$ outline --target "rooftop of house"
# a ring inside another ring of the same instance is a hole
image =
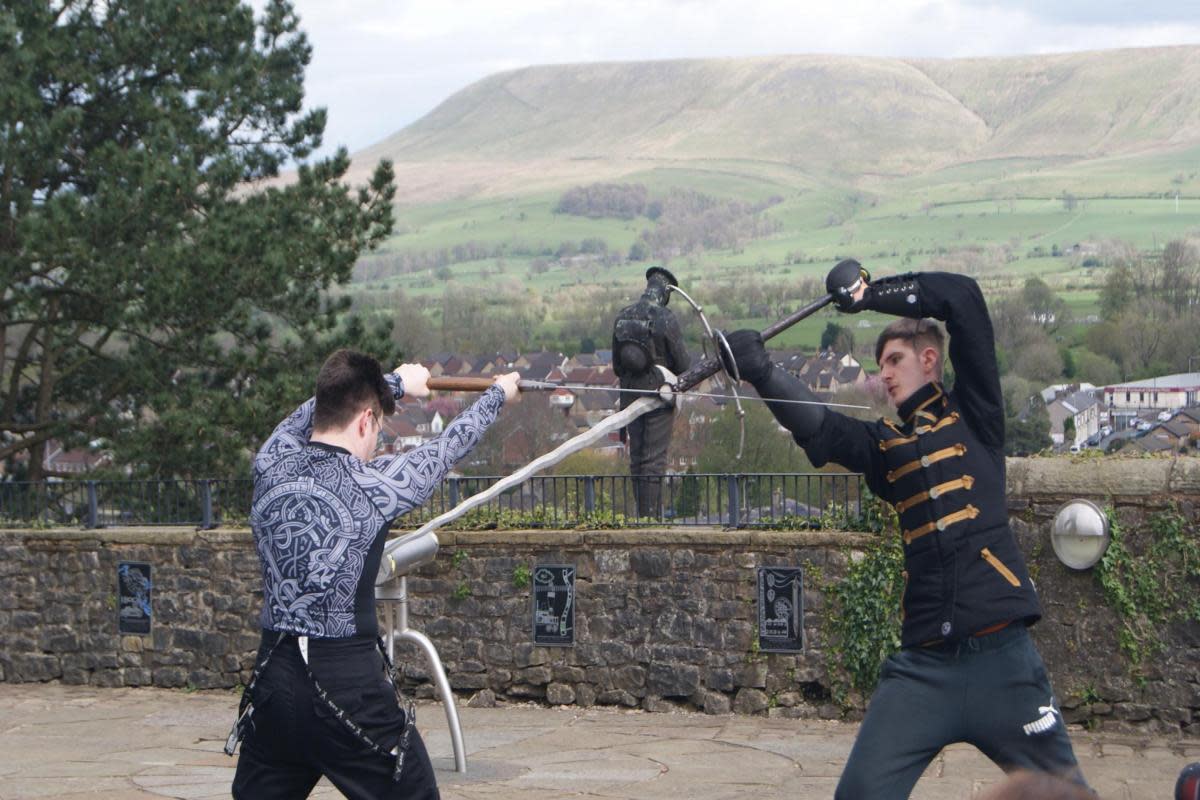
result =
[[[1117,391],[1137,391],[1149,389],[1160,391],[1185,390],[1195,390],[1200,389],[1200,372],[1190,372],[1159,376],[1142,380],[1109,385],[1105,387],[1105,391],[1109,393]]]
[[[1098,401],[1093,393],[1089,391],[1077,391],[1067,395],[1061,396],[1055,399],[1052,403],[1060,403],[1070,414],[1075,414],[1097,405]]]

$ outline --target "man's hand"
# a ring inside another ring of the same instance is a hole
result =
[[[837,264],[826,277],[826,289],[834,298],[834,302],[840,311],[853,313],[864,309],[863,299],[869,290],[870,274],[855,259],[845,259]]]
[[[509,373],[497,376],[494,381],[495,384],[501,386],[505,395],[506,402],[514,399],[518,393],[518,383],[520,376],[518,372],[514,371]]]
[[[741,379],[753,385],[769,376],[773,366],[765,348],[761,334],[756,330],[744,329],[733,332],[726,337],[737,368],[737,373]],[[719,348],[720,356],[727,369],[732,373],[724,348]]]
[[[416,398],[429,397],[430,391],[427,383],[430,377],[430,372],[426,367],[415,363],[407,363],[401,365],[394,371],[401,379],[405,396]]]

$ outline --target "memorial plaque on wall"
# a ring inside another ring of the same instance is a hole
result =
[[[118,584],[118,630],[120,634],[149,634],[151,626],[151,564],[136,562],[119,562],[117,570]]]
[[[532,588],[533,594],[533,641],[537,645],[571,646],[574,642],[575,600],[575,587],[576,569],[574,565],[537,565],[533,572]]]
[[[761,567],[757,569],[759,649],[765,652],[802,652],[804,648],[803,617],[803,570],[798,567]]]

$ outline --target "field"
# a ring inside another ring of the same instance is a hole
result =
[[[902,198],[852,202],[829,191],[797,193],[765,212],[781,222],[780,232],[768,238],[748,242],[737,251],[708,251],[663,261],[679,278],[684,289],[728,327],[764,326],[770,318],[725,317],[722,301],[730,287],[756,281],[768,294],[773,286],[795,284],[806,278],[820,279],[839,258],[854,256],[877,275],[928,268],[969,249],[1004,251],[1003,261],[989,261],[977,274],[990,294],[1018,288],[1028,276],[1041,277],[1059,293],[1078,320],[1095,314],[1105,269],[1079,267],[1083,259],[1073,248],[1117,238],[1148,252],[1200,230],[1200,198],[1114,198],[1078,196],[1069,211],[1062,197],[948,200],[930,189],[921,201]],[[382,258],[399,253],[433,252],[467,242],[551,254],[563,243],[600,238],[613,253],[626,254],[642,230],[654,226],[649,220],[590,219],[553,213],[559,193],[513,198],[489,198],[404,209],[398,211],[398,231],[377,254]],[[551,310],[531,339],[550,342],[554,337],[561,294],[602,287],[633,299],[640,291],[646,263],[594,264],[561,263],[552,257],[523,254],[469,261],[352,284],[351,295],[398,291],[420,299],[435,322],[444,293],[502,285],[518,289],[529,302]],[[649,187],[684,186],[722,197],[753,201],[767,197],[771,186],[731,176],[714,184],[701,175],[674,171],[672,184],[662,175],[630,176],[627,182],[644,182]],[[828,311],[798,325],[778,338],[777,346],[814,349],[827,322],[838,316]],[[607,341],[609,320],[595,320],[595,341]],[[874,337],[868,329],[859,329],[859,342]],[[700,326],[687,326],[694,339]]]
[[[469,297],[502,323],[487,339],[497,348],[551,347],[574,352],[586,337],[603,347],[616,308],[640,294],[645,266],[664,262],[722,327],[762,326],[812,299],[829,268],[843,257],[856,257],[876,275],[923,269],[956,269],[977,276],[992,299],[1037,276],[1056,290],[1082,325],[1095,316],[1105,275],[1104,244],[1118,240],[1151,254],[1172,240],[1200,234],[1200,57],[1189,47],[1071,54],[1065,56],[911,62],[819,56],[537,67],[491,76],[457,93],[424,119],[355,157],[359,171],[383,156],[396,160],[398,191],[395,236],[361,262],[348,291],[368,313],[386,314],[401,298],[435,329],[419,346],[456,349],[455,332],[442,318]],[[766,204],[771,234],[738,238],[735,244],[629,261],[630,250],[663,220],[596,218],[554,213],[563,191],[597,182],[642,185],[651,199],[683,191],[746,204]],[[779,346],[814,349],[833,311],[807,321],[779,338]],[[859,344],[874,337],[854,319]],[[697,343],[700,326],[686,323],[687,334]]]

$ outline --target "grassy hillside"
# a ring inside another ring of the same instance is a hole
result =
[[[879,178],[933,174],[950,166],[1014,158],[1062,162],[1173,150],[1200,144],[1200,47],[1174,47],[1015,58],[911,61],[830,56],[785,56],[765,58],[539,66],[493,75],[454,94],[424,118],[358,155],[363,164],[384,156],[395,159],[408,180],[400,201],[423,201],[437,189],[468,194],[523,191],[527,178],[538,183],[620,175],[656,166],[720,164],[720,168],[800,187],[839,179],[857,183]]]
[[[653,199],[681,190],[749,204],[769,202],[770,235],[664,258],[689,291],[725,324],[760,324],[788,303],[799,306],[801,281],[820,278],[839,257],[856,256],[878,273],[925,268],[968,269],[994,292],[1008,291],[1033,274],[1047,279],[1082,317],[1093,311],[1104,269],[1081,270],[1076,245],[1091,253],[1104,240],[1123,239],[1146,251],[1198,232],[1200,205],[1200,46],[1000,59],[902,60],[809,56],[534,67],[491,76],[451,96],[423,119],[354,157],[358,169],[368,169],[380,156],[395,160],[398,175],[397,234],[359,267],[359,282],[350,289],[364,308],[388,314],[386,296],[416,301],[434,330],[454,297],[479,291],[501,320],[517,305],[531,310],[514,342],[566,346],[585,332],[603,345],[613,308],[637,293],[646,263],[626,260],[632,246],[661,227],[662,220],[597,218],[554,213],[565,189],[598,181],[640,184]],[[825,320],[815,320],[788,336],[784,343],[814,347]],[[585,240],[603,242],[606,259],[563,256]],[[757,303],[762,319],[746,315],[756,291],[775,301]],[[414,268],[413,261],[440,253],[439,267]]]
[[[1200,75],[1200,50],[1191,46],[1000,59],[973,59],[911,62],[986,124],[990,136],[977,153],[977,157],[1052,156],[1094,157],[1146,151],[1195,143],[1200,139],[1200,109],[1197,79]]]
[[[530,68],[490,77],[456,94],[424,118],[380,146],[406,160],[462,156],[523,161],[530,158],[691,160],[748,159],[795,165],[820,172],[857,170],[866,164],[883,164],[901,172],[979,145],[985,132],[980,120],[913,66],[892,60],[813,56],[764,59],[601,64]]]

